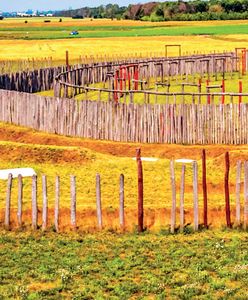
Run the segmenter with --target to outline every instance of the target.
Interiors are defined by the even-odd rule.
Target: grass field
[[[147,234],[139,235],[133,234],[119,235],[111,233],[98,233],[94,235],[66,235],[46,234],[0,233],[0,253],[1,257],[0,268],[0,291],[1,299],[143,299],[247,299],[247,277],[248,273],[247,256],[248,246],[246,233],[217,231],[217,232],[204,232],[199,234],[170,236],[161,231],[157,234]]]
[[[60,61],[64,59],[66,50],[69,51],[71,60],[79,59],[79,56],[113,55],[126,56],[135,56],[135,53],[144,56],[149,56],[156,53],[164,54],[164,44],[178,44],[179,39],[182,46],[183,53],[192,53],[197,51],[207,53],[214,51],[232,50],[236,47],[246,47],[248,44],[248,37],[247,33],[248,25],[248,21],[230,21],[188,22],[161,22],[157,23],[134,21],[88,20],[90,19],[80,20],[65,19],[60,24],[57,18],[51,19],[51,23],[44,23],[44,18],[30,18],[27,24],[24,24],[24,19],[5,19],[0,22],[0,48],[1,46],[0,60],[15,60],[31,58],[40,59],[46,57],[52,57],[54,61]],[[75,29],[79,31],[79,37],[73,37],[69,35],[70,31]],[[177,55],[177,50],[171,50],[170,55]]]

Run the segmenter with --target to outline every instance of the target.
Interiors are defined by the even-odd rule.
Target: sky
[[[137,0],[104,0],[100,1],[94,0],[0,0],[0,11],[24,11],[28,9],[37,10],[59,10],[73,8],[80,8],[86,6],[94,7],[93,6],[105,5],[109,3],[127,6],[128,4],[139,3],[149,2],[149,0],[145,0],[141,1]]]

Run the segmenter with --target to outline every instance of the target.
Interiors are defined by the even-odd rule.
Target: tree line
[[[143,4],[138,4],[126,6],[120,6],[116,4],[101,5],[97,7],[86,7],[78,9],[57,12],[56,15],[60,16],[78,18],[95,18],[126,19],[150,21],[168,21],[172,20],[179,21],[215,20],[248,19],[248,0],[212,0],[208,1],[196,0],[191,1],[178,1],[156,2],[151,2]]]

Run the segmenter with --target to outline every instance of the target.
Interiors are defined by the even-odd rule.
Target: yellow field
[[[229,35],[223,36],[219,35],[179,36],[129,37],[97,38],[77,38],[69,39],[47,40],[0,40],[0,45],[1,49],[0,56],[0,60],[15,60],[33,58],[38,59],[46,57],[51,57],[56,61],[63,60],[65,56],[65,51],[68,50],[70,54],[70,59],[77,60],[80,56],[113,55],[118,55],[127,57],[137,55],[141,56],[160,55],[164,55],[164,44],[181,44],[183,54],[196,52],[207,53],[213,51],[234,50],[235,47],[248,47],[248,34],[241,34],[239,35]],[[64,18],[62,23],[58,23],[58,18],[51,19],[52,23],[44,23],[44,18],[32,18],[28,19],[28,24],[24,24],[24,18],[19,19],[7,19],[0,22],[0,28],[9,28],[30,26],[34,27],[69,26],[149,26],[205,26],[234,25],[247,24],[248,20],[234,21],[214,21],[192,22],[162,22],[156,23],[126,20],[92,20],[88,19],[78,20],[73,20],[70,18]],[[169,55],[177,55],[177,50],[170,49]],[[11,36],[11,30],[8,34]]]
[[[208,36],[196,36],[164,37],[145,37],[105,38],[97,39],[93,38],[87,39],[81,39],[45,40],[30,41],[20,40],[7,40],[9,41],[0,40],[0,46],[1,50],[0,55],[0,60],[15,60],[31,58],[38,58],[51,57],[55,60],[62,60],[65,56],[65,51],[68,50],[71,59],[77,59],[81,56],[100,55],[119,55],[127,57],[136,53],[145,56],[151,53],[157,54],[159,52],[161,56],[164,52],[164,45],[179,43],[181,44],[183,53],[193,53],[196,51],[203,53],[208,53],[212,51],[221,51],[225,50],[229,51],[233,51],[235,47],[248,47],[248,34],[246,35],[239,35],[224,37],[226,36],[216,36],[212,37]],[[177,49],[173,50],[171,49],[169,54],[173,55],[177,54]]]

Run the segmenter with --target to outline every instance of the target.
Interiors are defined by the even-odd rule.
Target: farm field
[[[70,235],[13,233],[0,232],[0,253],[1,257],[0,268],[0,294],[3,299],[168,299],[247,299],[247,276],[248,272],[247,259],[248,244],[247,239],[247,233],[240,233],[236,231],[211,231],[188,235],[168,235],[162,231],[157,234],[146,233],[141,235],[133,234],[120,235],[107,232],[103,233],[81,235],[71,233]]]
[[[51,23],[44,23],[44,18],[38,19],[28,19],[28,23],[24,25],[24,19],[5,19],[0,22],[0,45],[2,50],[0,54],[0,60],[15,60],[31,58],[38,59],[46,57],[52,57],[54,61],[61,62],[65,56],[65,50],[69,51],[71,60],[79,60],[79,57],[90,56],[116,55],[125,57],[138,55],[143,56],[160,55],[164,55],[164,45],[169,44],[178,43],[179,39],[184,54],[196,52],[207,53],[214,51],[232,50],[236,47],[246,47],[248,43],[248,37],[247,33],[248,25],[247,21],[173,22],[162,22],[156,23],[124,20],[120,21],[102,20],[79,20],[65,19],[60,24],[57,18],[51,19]],[[69,34],[73,30],[79,30],[79,36],[74,37]],[[175,55],[178,53],[172,50],[168,55]]]

